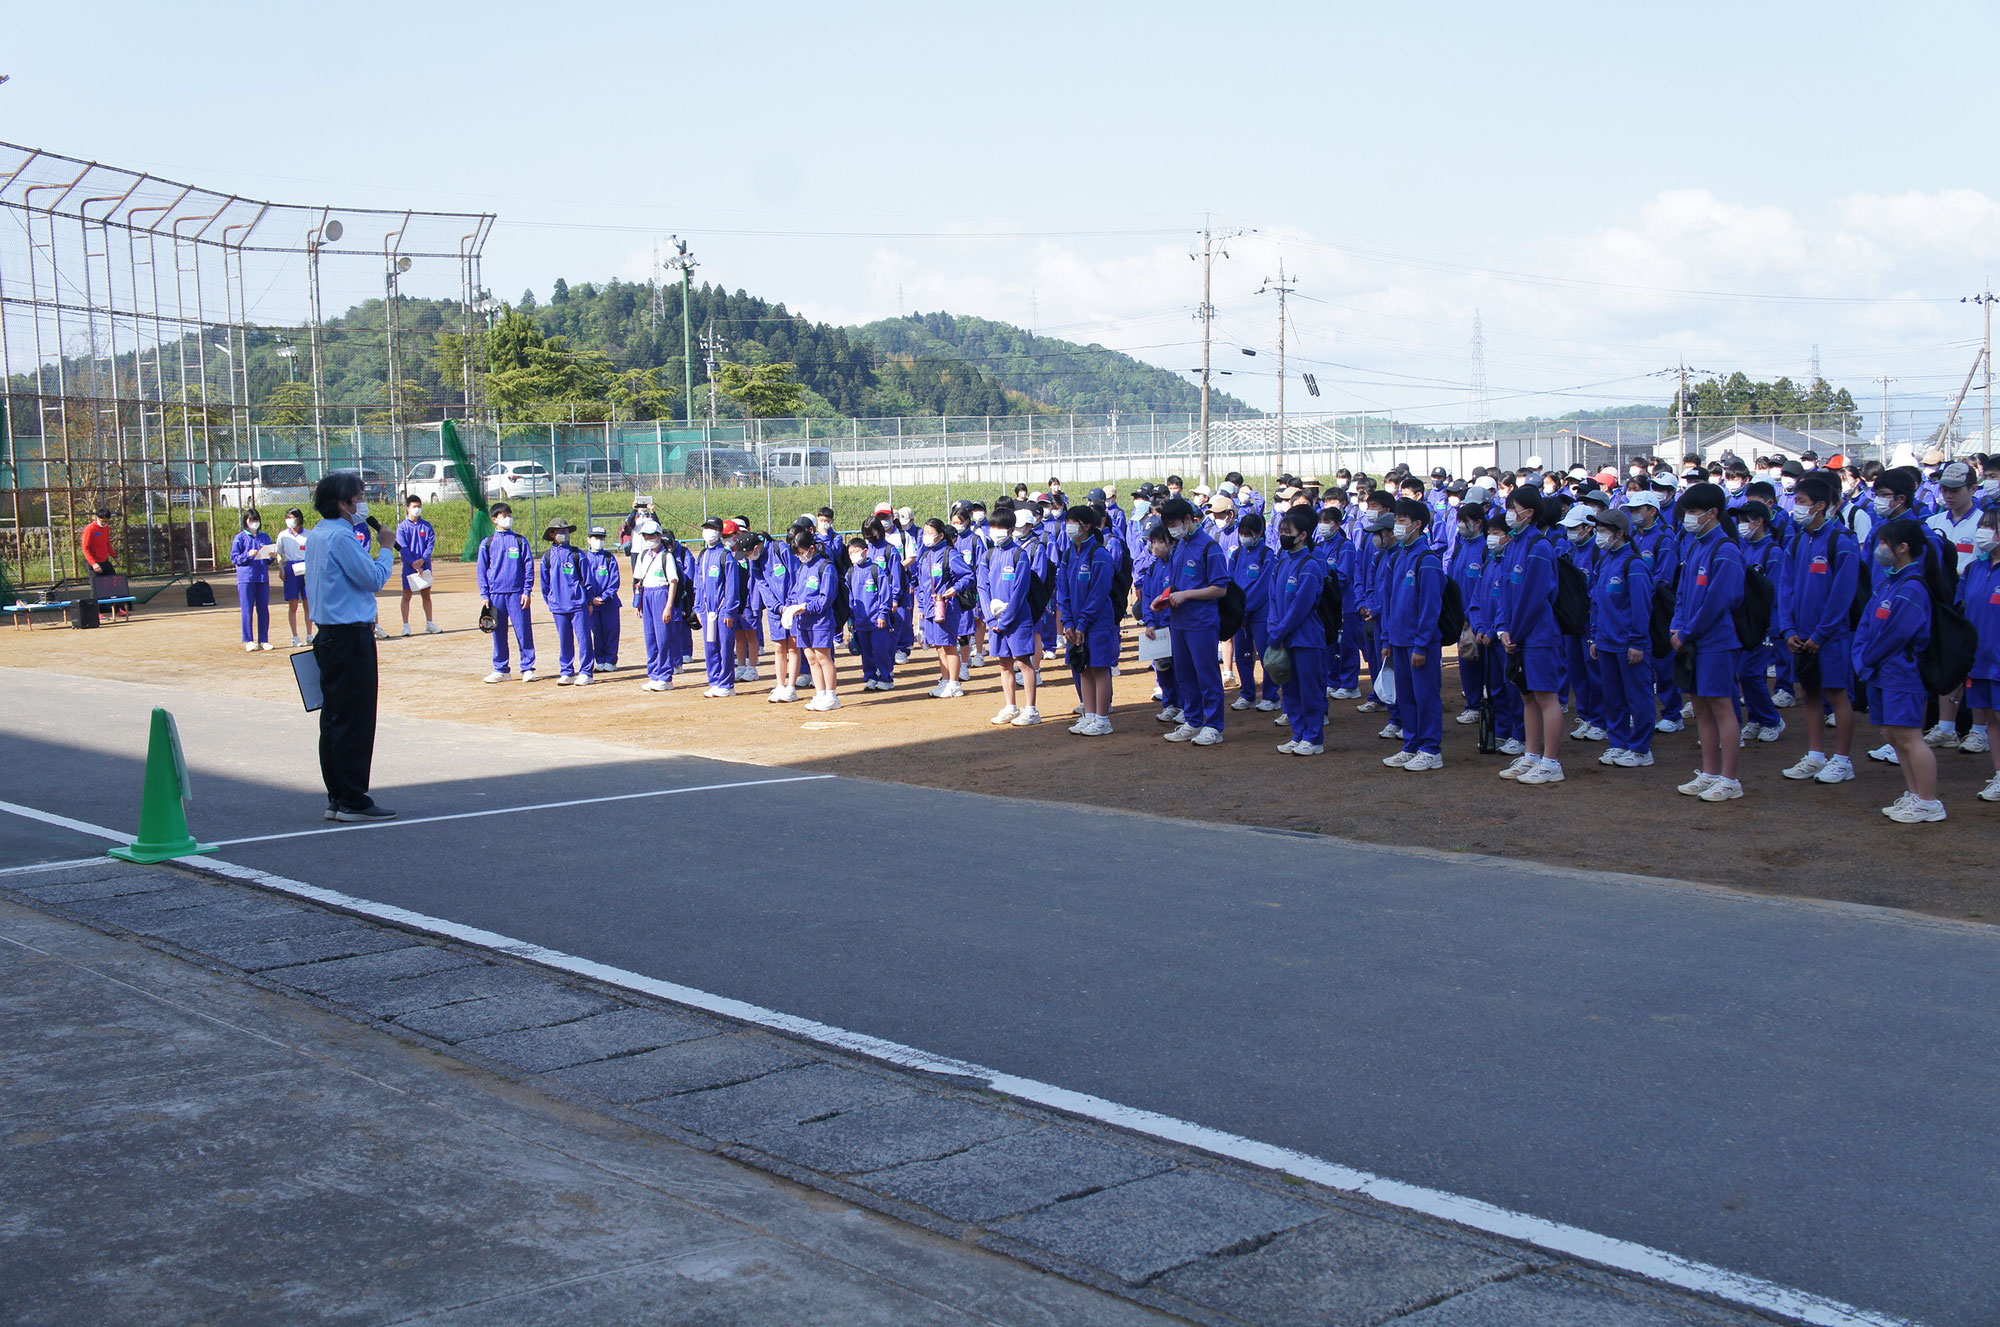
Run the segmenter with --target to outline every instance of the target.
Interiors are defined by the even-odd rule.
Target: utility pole
[[[1286,443],[1285,391],[1287,374],[1285,333],[1287,316],[1286,307],[1287,296],[1294,288],[1289,283],[1280,259],[1277,279],[1267,278],[1259,292],[1274,291],[1278,297],[1279,324],[1277,345],[1278,357],[1278,420],[1275,468],[1278,475],[1283,475]]]
[[[679,270],[682,276],[683,292],[683,320],[684,397],[686,404],[686,423],[691,427],[694,421],[694,405],[692,393],[691,281],[691,270],[699,264],[690,254],[687,242],[679,240],[677,236],[670,236],[670,240],[676,247],[676,255],[668,260],[668,266]]]
[[[1488,399],[1486,379],[1482,311],[1476,308],[1471,346],[1472,360],[1471,401],[1473,418],[1470,422],[1475,426],[1483,425],[1486,421]]]
[[[1883,395],[1881,437],[1882,460],[1886,463],[1889,456],[1889,386],[1896,379],[1885,375],[1874,380],[1881,384]]]
[[[1203,231],[1203,248],[1201,260],[1203,265],[1203,292],[1199,315],[1202,323],[1203,341],[1200,406],[1200,453],[1199,482],[1203,487],[1209,484],[1212,357],[1211,353],[1211,335],[1214,310],[1211,301],[1213,249],[1212,231],[1206,216]]]
[[[1684,360],[1679,362],[1677,369],[1679,384],[1676,414],[1678,430],[1677,439],[1682,455],[1686,454],[1685,436],[1686,432],[1686,418],[1688,409],[1687,386],[1688,370]]]
[[[2000,299],[1991,289],[1989,280],[1988,287],[1979,294],[1961,299],[1962,303],[1974,303],[1983,306],[1984,318],[1984,335],[1982,356],[1984,361],[1984,400],[1981,450],[1990,453],[1993,449],[1992,419],[1993,399],[1993,376],[1991,343],[1992,309],[1995,302]]]
[[[708,384],[708,419],[709,433],[713,432],[716,422],[716,378],[717,356],[722,347],[714,332],[712,319],[709,321],[701,341]]]

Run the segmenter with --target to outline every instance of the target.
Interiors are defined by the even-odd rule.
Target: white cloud
[[[1940,254],[1962,259],[1988,259],[2000,256],[2000,202],[1975,189],[1963,188],[1930,193],[1914,191],[1892,196],[1856,194],[1839,202],[1836,211],[1844,224],[1897,250]]]

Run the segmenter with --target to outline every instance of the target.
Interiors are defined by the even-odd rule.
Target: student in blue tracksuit
[[[1653,585],[1650,570],[1630,543],[1630,514],[1620,508],[1589,512],[1597,558],[1591,593],[1590,663],[1597,673],[1610,746],[1599,758],[1600,765],[1622,768],[1651,766],[1655,721],[1654,684],[1652,668],[1651,608]]]
[[[1338,637],[1328,643],[1328,699],[1357,700],[1360,695],[1360,638],[1363,621],[1359,615],[1355,546],[1344,528],[1346,509],[1343,503],[1334,502],[1320,510],[1318,547],[1330,578],[1339,584],[1341,591],[1341,622]]]
[[[1512,534],[1503,512],[1496,511],[1487,518],[1483,541],[1486,550],[1475,595],[1467,599],[1468,622],[1478,648],[1481,696],[1489,699],[1495,711],[1495,738],[1502,754],[1518,757],[1526,753],[1522,695],[1508,672],[1508,653],[1497,637],[1500,610],[1507,583],[1504,575]]]
[[[1776,741],[1787,728],[1774,700],[1770,677],[1775,652],[1770,636],[1743,650],[1738,681],[1744,713],[1741,741]],[[1752,498],[1730,510],[1747,569],[1761,571],[1782,599],[1786,558],[1771,523],[1774,514],[1762,499]],[[1771,631],[1776,632],[1778,619],[1774,606]],[[1768,488],[1768,484],[1752,484],[1751,488]]]
[[[964,663],[960,650],[967,614],[960,606],[959,595],[975,585],[975,569],[960,549],[952,527],[934,517],[921,526],[917,556],[909,570],[914,592],[913,606],[915,620],[920,626],[920,644],[935,650],[940,672],[938,683],[926,694],[934,698],[957,698],[965,696],[960,677]]]
[[[1960,575],[1957,600],[1977,633],[1977,650],[1965,687],[1964,702],[1972,711],[1974,719],[1989,734],[2000,734],[1996,726],[1996,711],[2000,711],[2000,507],[1985,508],[1971,534],[1973,560]],[[1995,772],[1978,796],[1986,802],[2000,802],[2000,743],[1989,742],[1987,749]]]
[[[1601,688],[1597,671],[1587,655],[1587,633],[1583,635],[1563,635],[1565,679],[1575,704],[1578,721],[1569,737],[1581,741],[1604,741],[1608,735]],[[1583,574],[1587,592],[1594,579],[1598,554],[1589,515],[1596,507],[1591,503],[1577,502],[1570,507],[1558,526],[1562,557]]]
[[[272,536],[262,531],[261,514],[254,508],[246,508],[242,514],[240,531],[232,543],[231,560],[236,568],[242,639],[246,653],[272,649],[269,640],[270,567],[279,555]]]
[[[1323,753],[1328,658],[1327,639],[1319,608],[1328,573],[1328,564],[1313,538],[1317,523],[1309,506],[1293,506],[1279,520],[1279,551],[1269,567],[1268,639],[1271,646],[1284,648],[1290,655],[1292,674],[1281,686],[1281,702],[1292,739],[1276,748],[1283,754],[1311,757]]]
[[[1661,496],[1654,488],[1649,487],[1630,494],[1626,507],[1633,521],[1631,543],[1636,553],[1646,564],[1655,587],[1664,586],[1671,592],[1677,587],[1679,572],[1679,542],[1665,512]],[[1654,659],[1655,690],[1659,711],[1655,729],[1662,732],[1679,732],[1685,727],[1681,713],[1684,700],[1674,676],[1672,654]]]
[[[1371,704],[1388,710],[1389,718],[1377,737],[1402,741],[1406,732],[1406,711],[1411,699],[1393,686],[1394,664],[1381,626],[1387,611],[1388,594],[1399,573],[1398,562],[1406,553],[1394,534],[1395,520],[1393,513],[1381,513],[1370,519],[1383,527],[1371,534],[1376,556],[1370,568],[1368,584],[1363,593],[1362,614],[1373,635],[1374,668],[1390,677],[1392,699],[1385,704],[1376,699],[1375,689],[1371,688]]]
[[[985,609],[990,655],[999,663],[1004,703],[991,722],[997,725],[1031,726],[1041,721],[1035,704],[1038,678],[1035,644],[1037,625],[1030,599],[1040,574],[1040,556],[1032,541],[1024,543],[1016,538],[1017,509],[999,507],[989,517],[990,548],[980,570],[979,599]]]
[[[1169,630],[1170,610],[1163,600],[1169,589],[1172,542],[1160,517],[1148,514],[1141,523],[1148,545],[1149,562],[1142,576],[1136,581],[1140,629],[1148,639],[1156,640],[1160,631]],[[1184,720],[1184,714],[1180,707],[1178,683],[1170,654],[1153,663],[1157,691],[1162,707],[1156,717],[1161,722],[1177,726]]]
[[[891,576],[887,559],[876,559],[863,535],[855,535],[848,539],[849,569],[845,576],[849,610],[864,671],[863,690],[882,691],[892,690],[899,596],[900,562],[895,565],[896,576]]]
[[[1499,774],[1502,778],[1533,785],[1561,782],[1565,778],[1559,759],[1561,733],[1560,674],[1562,634],[1554,616],[1559,554],[1553,530],[1544,524],[1545,513],[1552,514],[1554,503],[1523,482],[1508,495],[1504,518],[1512,534],[1504,555],[1494,633],[1521,674],[1524,711],[1525,753]]]
[[[441,632],[434,619],[431,588],[428,584],[422,590],[413,590],[410,577],[421,574],[434,577],[435,528],[422,514],[422,502],[415,494],[406,497],[406,518],[396,527],[395,544],[401,566],[402,589],[400,609],[404,636],[411,635],[410,610],[413,595],[420,595],[428,634],[437,634]]]
[[[1459,586],[1461,599],[1467,610],[1470,629],[1471,608],[1477,596],[1486,557],[1485,534],[1486,507],[1482,502],[1474,501],[1453,506],[1447,509],[1447,519],[1455,531],[1444,555],[1447,578]],[[1476,649],[1459,653],[1458,670],[1463,706],[1455,722],[1467,725],[1479,723],[1483,665]]]
[[[688,579],[665,539],[657,520],[642,516],[634,526],[632,541],[633,604],[640,620],[642,640],[646,656],[647,680],[641,690],[656,692],[672,689],[680,657],[677,651],[678,639],[673,627],[683,615]]]
[[[1722,487],[1700,482],[1684,492],[1679,503],[1684,537],[1680,585],[1672,627],[1673,649],[1692,648],[1695,684],[1693,696],[1703,764],[1693,780],[1678,786],[1681,793],[1715,803],[1742,797],[1737,771],[1741,731],[1736,709],[1742,650],[1732,614],[1744,596],[1745,561],[1741,547],[1722,523],[1727,499]]]
[[[767,633],[773,647],[775,684],[767,699],[770,703],[788,703],[796,700],[798,679],[803,660],[795,632],[783,622],[783,612],[798,565],[796,553],[786,541],[774,538],[763,540],[758,579],[752,590],[752,612],[767,619]],[[813,532],[810,518],[793,526],[793,531]]]
[[[983,605],[977,602],[977,583],[989,544],[983,521],[984,508],[966,500],[953,503],[949,524],[950,538],[955,554],[968,570],[975,593],[974,607],[969,611],[961,611],[958,620],[960,635],[958,646],[959,665],[955,679],[962,684],[970,679],[976,653],[980,662],[984,663],[983,650],[986,639],[986,626],[983,615]]]
[[[1393,535],[1397,548],[1392,576],[1384,594],[1383,636],[1395,670],[1397,697],[1402,711],[1403,749],[1382,762],[1412,773],[1442,768],[1442,646],[1438,628],[1446,577],[1442,558],[1427,538],[1430,508],[1418,498],[1403,498],[1395,505]]]
[[[588,533],[588,546],[584,555],[584,576],[588,599],[586,621],[590,637],[590,649],[595,671],[606,672],[616,670],[620,636],[621,586],[623,570],[615,552],[607,550],[607,528],[594,525]]]
[[[695,553],[687,546],[679,542],[670,527],[662,530],[664,551],[674,560],[679,578],[674,615],[668,625],[668,651],[676,674],[688,665],[694,650],[694,628],[691,609],[695,583]]]
[[[493,669],[484,680],[493,684],[505,679],[510,672],[509,629],[520,639],[521,681],[535,680],[535,654],[530,609],[535,583],[535,562],[530,541],[513,531],[514,518],[510,503],[496,502],[490,510],[496,531],[481,542],[476,559],[476,584],[481,600],[493,609],[495,626],[492,635]]]
[[[575,523],[559,517],[546,528],[544,538],[551,542],[539,565],[544,597],[556,627],[559,645],[559,686],[591,682],[594,666],[588,621],[590,597],[583,553],[569,541]]]
[[[792,631],[807,660],[816,693],[805,709],[817,711],[835,710],[843,707],[838,694],[838,673],[834,647],[837,640],[836,608],[841,593],[841,574],[837,561],[828,554],[819,531],[796,529],[790,543],[798,562],[781,615],[781,623]]]
[[[733,549],[724,544],[721,518],[709,518],[701,527],[703,547],[696,555],[694,566],[694,605],[703,633],[703,649],[709,684],[703,695],[714,699],[735,695],[735,633],[746,599],[741,566]]]
[[[1236,671],[1239,683],[1239,694],[1232,709],[1271,712],[1278,710],[1279,688],[1262,670],[1262,655],[1267,643],[1269,591],[1267,569],[1274,555],[1266,541],[1265,518],[1255,512],[1244,515],[1237,524],[1238,546],[1227,558],[1230,577],[1245,593],[1244,627],[1235,638]]]
[[[1184,498],[1169,500],[1161,513],[1173,542],[1169,573],[1170,630],[1175,670],[1184,717],[1180,726],[1166,735],[1167,740],[1209,746],[1222,741],[1225,713],[1219,651],[1219,600],[1226,596],[1228,570],[1224,552],[1207,532],[1190,502]]]
[[[1945,807],[1938,797],[1936,756],[1922,738],[1928,698],[1916,658],[1928,643],[1932,629],[1932,602],[1944,596],[1943,564],[1922,524],[1912,518],[1900,517],[1880,524],[1873,533],[1874,560],[1882,574],[1872,593],[1854,642],[1855,675],[1867,688],[1869,713],[1896,752],[1908,790],[1883,813],[1899,823],[1921,823],[1945,820]]]
[[[1082,658],[1078,671],[1083,716],[1069,731],[1080,736],[1109,736],[1113,730],[1109,716],[1113,690],[1111,667],[1117,659],[1121,643],[1114,587],[1122,561],[1106,543],[1103,516],[1088,502],[1068,510],[1065,535],[1071,549],[1057,589],[1065,641]]]
[[[1866,557],[1839,517],[1842,498],[1838,479],[1817,471],[1801,478],[1796,490],[1797,533],[1788,554],[1774,618],[1774,633],[1791,656],[1807,747],[1805,757],[1782,772],[1786,778],[1834,784],[1855,778],[1851,757],[1855,713],[1850,698],[1852,675],[1851,609]],[[1831,755],[1826,754],[1826,734],[1818,716],[1829,710],[1835,720]]]

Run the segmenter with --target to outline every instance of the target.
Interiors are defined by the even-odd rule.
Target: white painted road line
[[[56,826],[122,843],[128,841],[132,836],[100,826],[6,801],[0,801],[0,811]]]
[[[833,779],[838,776],[822,774],[753,780],[631,793],[387,821],[337,824],[326,827],[217,841],[213,846],[226,847],[356,831],[389,829],[467,819],[566,808],[693,793]]]
[[[1146,1135],[1305,1179],[1489,1233],[1821,1327],[1916,1327],[1909,1322],[1638,1244],[1510,1210],[1467,1197],[1385,1178],[1292,1150],[1036,1081],[643,975],[481,929],[207,857],[189,857],[178,864],[512,956],[914,1070],[973,1079],[1007,1095]]]
[[[0,877],[22,874],[70,869],[86,866],[101,865],[113,860],[106,853],[91,857],[44,862],[4,868],[0,868]]]

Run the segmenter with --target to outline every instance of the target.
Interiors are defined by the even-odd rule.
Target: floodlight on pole
[[[692,426],[694,419],[692,386],[691,283],[691,272],[698,262],[690,253],[688,242],[680,240],[677,235],[670,235],[670,241],[675,247],[675,255],[668,260],[666,266],[681,271],[683,287],[683,335],[684,391],[687,425]]]

